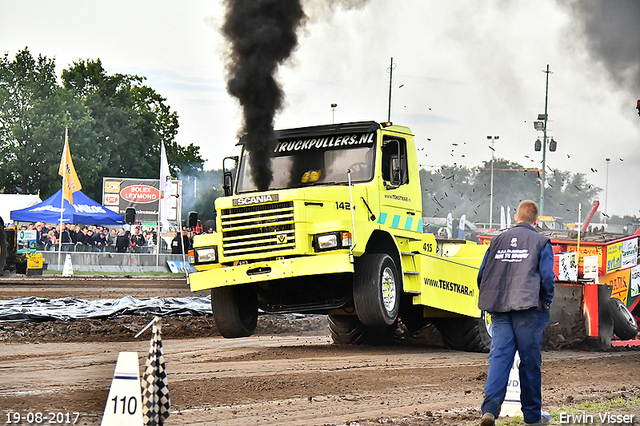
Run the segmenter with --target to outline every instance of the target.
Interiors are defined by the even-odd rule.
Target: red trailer
[[[585,341],[600,349],[606,349],[612,346],[639,345],[637,323],[640,318],[640,267],[638,263],[638,235],[622,235],[596,231],[583,233],[579,235],[577,231],[565,230],[539,230],[543,234],[550,238],[555,254],[556,290],[551,311],[551,317],[545,337],[545,345],[558,348],[571,346]],[[491,237],[498,235],[498,231],[478,236],[481,244],[490,244]]]

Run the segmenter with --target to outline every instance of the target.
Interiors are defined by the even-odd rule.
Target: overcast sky
[[[635,108],[640,92],[637,63],[640,58],[638,44],[624,45],[624,40],[602,46],[606,54],[621,45],[635,53],[624,73],[613,77],[602,56],[593,55],[594,38],[585,38],[577,9],[555,0],[520,2],[496,1],[368,0],[359,8],[316,11],[310,0],[304,5],[310,18],[299,37],[299,47],[278,74],[286,95],[285,106],[276,119],[275,129],[332,123],[331,103],[336,103],[335,122],[362,120],[387,121],[390,58],[395,61],[391,121],[411,127],[419,147],[426,148],[419,161],[428,169],[454,163],[472,168],[491,158],[487,134],[501,137],[495,144],[495,155],[531,167],[541,167],[542,154],[533,150],[535,139],[542,134],[532,128],[538,114],[544,112],[546,67],[549,63],[549,134],[558,141],[558,151],[546,154],[548,167],[583,173],[591,184],[601,188],[601,210],[613,215],[640,214],[640,119]],[[242,122],[237,102],[226,93],[224,73],[225,41],[218,30],[224,18],[224,7],[219,0],[202,1],[138,0],[85,1],[3,0],[0,4],[0,43],[11,58],[27,45],[32,54],[56,59],[58,75],[75,60],[100,58],[108,74],[125,73],[147,76],[146,84],[158,91],[179,116],[178,143],[200,145],[206,169],[220,169],[223,156],[237,154],[236,134]],[[631,16],[632,28],[625,28],[623,22],[608,22],[608,29],[618,29],[634,39],[640,39],[639,23]],[[607,158],[611,158],[607,191]]]

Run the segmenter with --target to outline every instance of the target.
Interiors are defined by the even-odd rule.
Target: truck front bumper
[[[227,267],[221,267],[190,274],[188,280],[191,291],[196,291],[232,285],[236,285],[303,276],[354,272],[354,268],[349,259],[349,253],[340,253],[325,254],[253,263]]]

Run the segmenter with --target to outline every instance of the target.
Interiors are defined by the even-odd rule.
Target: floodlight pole
[[[390,75],[389,84],[389,91],[388,112],[388,116],[387,121],[390,122],[391,120],[391,108],[392,88],[392,74],[394,67],[393,59],[391,56],[391,63],[388,69]]]
[[[543,140],[542,147],[543,152],[542,167],[542,172],[541,176],[542,180],[540,190],[540,196],[539,215],[542,216],[544,211],[544,196],[546,180],[546,157],[547,135],[548,109],[548,90],[549,74],[551,73],[549,69],[549,64],[547,64],[546,70],[541,71],[546,73],[545,105],[544,116]]]
[[[494,184],[494,143],[500,136],[487,136],[487,140],[491,140],[491,147],[492,153],[491,166],[490,189],[490,209],[489,224],[489,228],[493,229],[492,225],[493,209],[493,202],[494,194],[493,196],[494,187],[493,182]]]

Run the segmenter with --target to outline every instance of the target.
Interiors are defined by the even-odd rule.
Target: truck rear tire
[[[390,345],[394,343],[397,326],[397,321],[391,325],[379,327],[369,327],[364,325],[356,315],[329,315],[329,326],[332,339],[335,344],[358,345]]]
[[[378,327],[390,326],[396,322],[400,306],[400,283],[395,263],[389,255],[381,253],[363,255],[357,262],[353,284],[353,293],[355,309],[360,320],[365,326]]]
[[[443,341],[446,346],[452,349],[461,351],[486,353],[490,351],[492,337],[490,333],[491,327],[490,318],[487,314],[483,312],[481,318],[443,318],[437,321],[436,325],[442,336]]]
[[[254,333],[257,325],[257,319],[258,313],[256,291],[249,285],[240,285],[236,286],[229,286],[214,288],[211,291],[211,305],[216,326],[221,335],[226,338],[231,338],[248,337]]]
[[[614,332],[620,339],[625,340],[634,339],[638,334],[638,325],[633,315],[622,301],[617,298],[613,297],[609,299],[609,307],[614,325]]]

